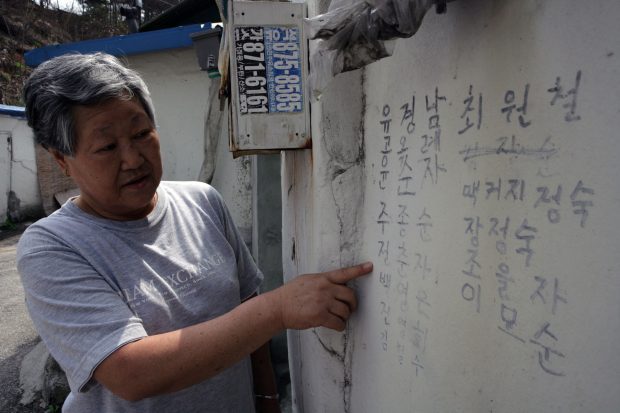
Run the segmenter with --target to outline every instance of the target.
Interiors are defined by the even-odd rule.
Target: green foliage
[[[45,46],[105,37],[128,33],[128,27],[119,11],[120,6],[129,4],[130,0],[73,0],[70,10],[60,10],[56,0],[0,0],[0,104],[23,105],[22,94],[23,84],[32,70],[25,66],[23,54],[27,51]],[[181,2],[183,0],[144,0],[144,16],[148,19],[154,18],[168,8]]]
[[[0,224],[0,230],[13,230],[17,229],[17,227],[15,223],[9,218],[7,217],[4,223],[2,224]]]
[[[61,411],[61,406],[59,406],[55,404],[50,404],[46,409],[44,413],[60,413]]]

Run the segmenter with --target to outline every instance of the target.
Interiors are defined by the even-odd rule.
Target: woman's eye
[[[152,130],[148,129],[140,132],[136,135],[136,138],[140,139],[148,137],[150,135],[151,131]]]
[[[109,144],[97,150],[97,152],[105,152],[110,151],[116,148],[116,144]]]

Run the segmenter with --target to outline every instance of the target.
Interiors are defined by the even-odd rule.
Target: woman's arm
[[[252,298],[242,303],[231,311],[217,318],[185,328],[144,338],[127,344],[112,353],[95,369],[94,378],[119,397],[132,401],[181,390],[215,375],[258,349],[277,333],[285,329],[303,329],[321,326],[342,331],[347,320],[356,307],[356,299],[353,291],[343,284],[372,271],[372,264],[366,263],[358,266],[317,274],[300,276],[279,288]]]

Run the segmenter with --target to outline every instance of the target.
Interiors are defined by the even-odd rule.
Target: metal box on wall
[[[228,37],[231,60],[230,72],[231,82],[230,129],[230,149],[237,155],[288,149],[308,148],[311,144],[310,133],[310,115],[306,84],[308,69],[308,53],[303,21],[306,14],[306,5],[301,3],[251,1],[253,2],[229,1]]]
[[[218,71],[218,59],[222,29],[219,27],[214,27],[216,28],[190,34],[198,60],[200,69],[208,72],[209,77],[219,77],[220,75]]]

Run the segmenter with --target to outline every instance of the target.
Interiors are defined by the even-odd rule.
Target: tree
[[[173,7],[182,2],[184,0],[143,0],[144,20],[145,22],[153,19],[172,7]]]

